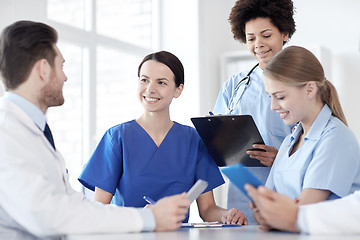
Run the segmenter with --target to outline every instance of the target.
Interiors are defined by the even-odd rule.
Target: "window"
[[[116,125],[122,122],[127,121],[140,116],[142,109],[136,97],[137,81],[137,71],[138,65],[141,61],[142,57],[105,47],[99,46],[97,49],[97,71],[96,94],[96,104],[97,108],[96,117],[97,121],[96,126],[97,131],[96,136],[101,137],[108,128]],[[109,62],[108,59],[113,59],[114,61]]]
[[[63,107],[50,109],[47,114],[54,136],[56,145],[63,155],[70,172],[70,182],[75,189],[80,190],[81,186],[77,180],[83,166],[88,160],[105,130],[119,123],[133,119],[139,116],[142,109],[136,98],[137,66],[145,55],[152,51],[153,41],[153,9],[156,4],[151,0],[47,0],[47,16],[49,24],[56,28],[60,34],[59,48],[65,59],[64,69],[68,79],[64,86],[65,103]]]
[[[85,25],[85,0],[48,0],[47,11],[48,18],[55,21],[75,27],[82,29],[84,29]]]
[[[151,0],[104,0],[102,1],[97,1],[97,18],[96,27],[99,33],[103,35],[127,42],[131,42],[141,47],[151,48],[152,30],[151,26],[152,18],[152,4]]]
[[[52,132],[57,132],[54,135],[56,147],[60,149],[67,163],[67,167],[72,170],[70,174],[74,179],[81,170],[82,150],[83,146],[82,141],[82,124],[83,118],[82,109],[83,105],[82,96],[83,73],[82,64],[83,60],[82,56],[83,48],[67,42],[59,42],[58,45],[63,55],[66,56],[66,61],[64,65],[64,70],[69,80],[64,84],[63,95],[64,93],[65,102],[63,106],[59,108],[49,108],[47,115]]]

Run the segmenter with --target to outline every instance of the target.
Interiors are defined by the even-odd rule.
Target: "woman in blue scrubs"
[[[232,9],[229,18],[231,29],[235,39],[246,45],[251,54],[258,62],[253,69],[248,69],[232,76],[223,86],[219,94],[213,110],[214,114],[227,114],[250,115],[252,116],[266,145],[255,145],[254,148],[260,148],[266,150],[266,152],[258,151],[249,151],[248,153],[255,161],[259,161],[267,167],[252,167],[248,169],[264,183],[266,180],[280,145],[283,140],[291,131],[291,126],[284,124],[278,114],[270,110],[270,98],[264,89],[263,76],[263,70],[272,57],[278,52],[282,50],[283,46],[295,32],[295,23],[293,17],[293,4],[291,0],[278,0],[274,1],[264,0],[238,0]],[[245,214],[250,224],[256,223],[252,216],[252,212],[248,207],[248,199],[240,190],[230,183],[228,194],[228,208],[234,207],[242,210]],[[244,79],[247,75],[249,78]]]
[[[360,149],[356,138],[348,127],[334,86],[325,78],[323,68],[315,56],[309,51],[301,47],[292,46],[285,49],[273,58],[267,65],[264,71],[264,82],[266,91],[271,97],[271,109],[277,112],[286,125],[297,124],[295,131],[285,138],[276,157],[265,186],[280,193],[295,199],[299,205],[314,203],[326,200],[340,198],[352,193],[360,188]]]
[[[248,224],[243,213],[235,209],[227,210],[216,206],[212,190],[225,182],[214,161],[209,154],[206,147],[194,128],[182,125],[170,119],[169,107],[173,99],[180,96],[184,87],[184,71],[182,63],[175,55],[165,51],[161,51],[146,56],[138,67],[138,98],[144,109],[144,113],[137,119],[110,128],[104,135],[82,173],[79,180],[85,187],[95,191],[94,200],[107,204],[112,202],[120,206],[143,207],[147,204],[142,196],[146,196],[156,201],[163,197],[188,191],[197,180],[201,179],[208,182],[208,187],[197,200],[200,215],[204,221],[220,221],[225,223]]]

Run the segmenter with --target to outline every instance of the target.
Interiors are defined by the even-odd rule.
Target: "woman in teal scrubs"
[[[197,200],[200,215],[204,221],[220,221],[225,223],[246,224],[246,219],[242,212],[235,209],[227,210],[216,206],[212,190],[225,182],[214,161],[209,154],[206,147],[194,128],[177,123],[170,119],[169,108],[172,100],[179,97],[184,87],[184,69],[179,59],[174,55],[165,51],[150,54],[144,58],[138,69],[138,98],[144,109],[144,113],[137,119],[110,128],[104,135],[82,173],[79,180],[85,187],[95,191],[95,200],[105,203],[112,202],[120,206],[143,207],[147,204],[142,196],[147,196],[156,201],[163,197],[188,191],[199,178],[208,182],[208,187]]]

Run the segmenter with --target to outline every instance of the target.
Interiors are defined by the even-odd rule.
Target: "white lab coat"
[[[87,200],[83,194],[76,192],[70,187],[63,159],[58,151],[54,150],[41,131],[21,108],[9,100],[1,98],[0,103],[0,239],[37,239],[41,237],[56,236],[71,234],[93,233],[138,232],[143,229],[143,220],[138,210],[134,208],[121,208],[110,205],[104,205]]]
[[[343,198],[335,200],[322,202],[314,204],[300,206],[298,214],[298,220],[297,224],[301,232],[313,234],[360,234],[360,191],[356,191],[356,192]]]

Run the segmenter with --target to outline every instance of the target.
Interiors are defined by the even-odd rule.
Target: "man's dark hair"
[[[57,43],[58,37],[56,30],[48,25],[42,23],[29,21],[18,21],[5,28],[2,33],[0,39],[0,70],[6,90],[11,89],[15,89],[27,79],[35,63],[41,59],[46,59],[53,68],[56,55],[56,53],[53,45]]]

